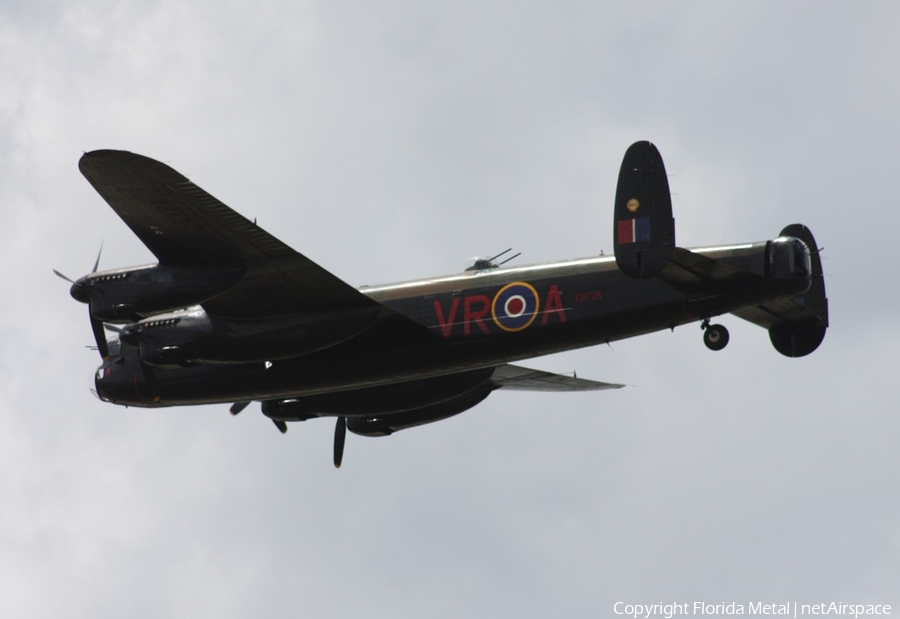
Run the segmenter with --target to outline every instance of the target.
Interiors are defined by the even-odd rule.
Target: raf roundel
[[[493,320],[502,330],[509,332],[517,332],[525,329],[535,320],[540,305],[539,296],[534,287],[524,282],[515,282],[502,287],[494,297],[491,308]]]

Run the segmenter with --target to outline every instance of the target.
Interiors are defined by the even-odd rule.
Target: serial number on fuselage
[[[603,301],[603,293],[600,291],[594,290],[596,291],[589,291],[576,293],[574,296],[575,303],[583,303],[588,302]]]

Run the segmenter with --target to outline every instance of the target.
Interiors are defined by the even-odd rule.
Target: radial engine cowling
[[[85,276],[74,282],[70,290],[71,296],[81,302],[90,304],[92,316],[105,322],[124,322],[201,303],[233,285],[244,275],[244,269],[240,267],[198,268],[175,268],[162,265],[148,265],[93,273]]]

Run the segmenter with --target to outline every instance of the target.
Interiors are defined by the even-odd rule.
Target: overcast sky
[[[892,2],[356,2],[130,0],[0,1],[0,257],[4,281],[0,333],[0,617],[604,617],[616,603],[789,601],[900,604],[900,420],[897,402],[897,261],[900,79],[900,5]],[[472,257],[514,247],[520,264],[598,254],[612,248],[612,204],[620,159],[628,145],[645,138],[659,145],[670,176],[680,246],[766,240],[794,221],[809,225],[823,250],[832,325],[821,348],[806,359],[785,359],[773,349],[764,330],[727,316],[732,342],[719,354],[705,349],[697,325],[522,364],[630,386],[617,392],[574,394],[497,394],[457,418],[380,439],[349,435],[342,470],[331,466],[332,421],[297,423],[282,437],[255,405],[233,419],[225,406],[155,410],[126,409],[99,402],[88,392],[98,360],[86,314],[51,268],[76,277],[89,271],[103,241],[102,269],[154,260],[76,169],[82,151],[119,148],[158,158],[352,285],[374,284],[460,271]]]

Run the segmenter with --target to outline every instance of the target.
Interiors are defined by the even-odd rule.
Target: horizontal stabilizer
[[[567,391],[589,391],[622,388],[624,385],[582,379],[572,376],[558,374],[507,364],[496,368],[490,381],[499,388],[528,391],[560,392]]]
[[[681,292],[690,293],[709,290],[712,285],[721,289],[751,284],[759,280],[761,276],[738,268],[716,259],[682,248],[674,248],[670,262],[659,275],[660,279],[668,283]]]
[[[657,274],[668,264],[675,246],[675,234],[671,198],[664,163],[658,150],[651,142],[643,141],[633,144],[626,152],[620,170],[614,208],[614,243],[616,262],[621,272],[632,278],[647,278]]]

